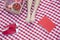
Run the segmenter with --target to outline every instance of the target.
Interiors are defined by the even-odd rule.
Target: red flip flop
[[[8,27],[10,28],[2,33],[5,35],[7,35],[16,33],[16,24],[14,23],[15,24],[11,24],[6,27]]]

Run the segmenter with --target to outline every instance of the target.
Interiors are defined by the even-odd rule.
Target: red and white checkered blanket
[[[10,12],[4,9],[3,8],[5,4],[4,5],[4,1],[0,1],[0,40],[60,40],[60,2],[58,0],[56,1],[48,1],[44,0],[40,2],[40,5],[37,11],[36,15],[35,22],[27,23],[25,20],[27,16],[27,6],[26,2],[24,3],[23,8],[20,14],[17,14],[17,15]],[[49,32],[44,28],[38,24],[38,22],[43,16],[44,18],[44,15],[48,16],[53,22],[54,23],[56,24],[56,27],[54,28],[53,29],[51,32]],[[3,31],[6,27],[5,26],[11,23],[16,23],[20,25],[17,26],[18,32],[16,33],[11,35],[7,35],[7,36],[2,34],[1,31],[2,33],[2,29]],[[33,5],[34,5],[34,4],[33,3]],[[32,6],[32,8],[33,8],[33,7]],[[32,9],[32,11],[33,11],[33,10]]]

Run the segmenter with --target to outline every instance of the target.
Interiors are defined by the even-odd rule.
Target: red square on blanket
[[[49,32],[55,27],[55,24],[46,16],[42,18],[38,23],[43,27]]]

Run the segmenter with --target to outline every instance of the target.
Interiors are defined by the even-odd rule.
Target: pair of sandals
[[[28,1],[27,6],[28,4],[28,13],[26,21],[28,22],[32,22],[36,19],[35,18],[36,11],[40,3],[40,0],[34,0],[35,1],[34,10],[31,16],[31,9],[33,0],[27,0]]]

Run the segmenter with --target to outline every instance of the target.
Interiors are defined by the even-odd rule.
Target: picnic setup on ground
[[[0,18],[1,18],[1,24],[0,25],[3,25],[4,24],[3,28],[4,28],[4,31],[1,29],[0,31],[1,31],[2,34],[3,36],[6,35],[7,36],[11,35],[12,37],[14,34],[16,34],[16,36],[19,36],[20,37],[21,34],[23,37],[20,38],[23,38],[22,40],[25,40],[23,37],[27,38],[28,40],[30,39],[30,40],[34,40],[35,39],[38,40],[39,39],[40,40],[40,35],[42,37],[43,40],[45,37],[44,36],[48,37],[46,39],[48,38],[54,40],[52,37],[56,36],[55,39],[58,39],[58,37],[57,36],[59,36],[59,35],[57,35],[57,34],[59,34],[59,29],[60,27],[59,27],[60,21],[59,21],[60,19],[59,20],[60,12],[59,11],[60,11],[60,9],[59,9],[60,7],[59,7],[59,4],[58,5],[59,1],[53,1],[53,0],[49,1],[47,0],[44,1],[43,0],[3,0],[4,1],[4,4],[5,6],[0,11],[3,12],[0,14],[1,16]],[[54,32],[58,32],[56,34],[54,34]],[[16,37],[18,40],[19,38]],[[4,11],[1,11],[3,9]],[[55,28],[57,31],[55,31]],[[1,3],[0,5],[2,5]],[[0,28],[2,28],[1,26]],[[32,37],[31,35],[33,35]],[[52,36],[51,38],[50,36]],[[5,27],[7,27],[5,28]],[[20,33],[20,32],[22,32]],[[44,33],[46,33],[44,34]],[[50,34],[50,33],[52,33]],[[25,34],[25,36],[24,35]],[[26,35],[28,35],[26,36]],[[35,35],[37,35],[35,36]],[[44,35],[42,36],[42,35]],[[49,36],[49,35],[51,35]],[[53,36],[53,35],[55,35]],[[31,37],[29,38],[29,37]],[[35,38],[35,37],[37,37]],[[14,39],[12,38],[12,39]],[[33,38],[31,39],[31,38]],[[1,8],[1,7],[0,7]],[[2,30],[2,31],[1,30]],[[41,33],[41,34],[40,33]],[[52,35],[53,34],[53,35]],[[56,35],[57,35],[57,36]],[[28,37],[27,36],[28,36]],[[33,36],[34,36],[34,37]],[[6,37],[5,37],[6,38]],[[36,38],[37,38],[37,39]]]

